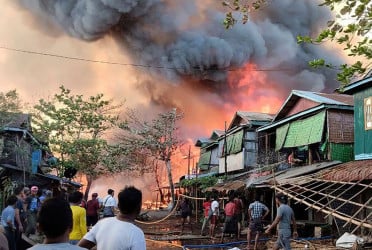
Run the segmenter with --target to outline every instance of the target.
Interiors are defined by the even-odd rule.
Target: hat
[[[31,191],[38,191],[38,187],[36,186],[32,186],[31,189]]]

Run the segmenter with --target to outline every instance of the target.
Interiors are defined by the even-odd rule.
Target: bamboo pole
[[[285,191],[285,190],[278,187],[276,187],[274,188],[281,192],[287,195],[295,200],[299,200],[296,196],[289,193]],[[318,206],[314,204],[310,204],[309,202],[303,201],[302,203],[313,208],[317,209],[318,210],[322,210]],[[346,217],[336,213],[333,216],[338,218],[342,220],[346,220],[350,219]],[[361,223],[361,222],[354,219],[351,219],[351,223],[352,223],[355,225],[360,225]],[[364,224],[364,227],[371,229],[372,229],[372,224]],[[329,212],[325,210],[323,210],[321,211],[328,214]]]

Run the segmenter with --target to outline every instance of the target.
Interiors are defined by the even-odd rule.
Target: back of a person
[[[70,240],[79,240],[84,236],[87,231],[86,224],[86,213],[85,209],[81,207],[76,205],[72,205],[71,208],[73,215],[73,229],[70,234]]]
[[[230,217],[234,215],[235,213],[235,203],[231,201],[229,202],[225,205],[225,214],[226,216],[230,216]]]
[[[99,208],[99,203],[97,199],[87,201],[87,208],[86,212],[88,216],[93,216],[97,215],[97,211]]]
[[[291,224],[291,220],[293,213],[293,211],[291,207],[285,204],[281,204],[278,209],[278,214],[280,214],[281,218],[279,222],[279,229],[290,229]]]
[[[264,209],[264,205],[258,201],[256,201],[250,205],[249,209],[251,209],[251,218],[254,219],[260,218],[262,216]]]
[[[211,202],[209,201],[205,201],[203,204],[204,212],[204,216],[207,217],[209,216],[209,212],[211,208]]]
[[[113,249],[132,250],[134,246],[139,246],[138,242],[144,241],[144,234],[142,230],[138,227],[130,222],[120,221],[115,217],[102,219],[98,222],[97,226],[92,228],[93,233],[96,235],[97,249]]]
[[[240,198],[234,198],[235,208],[235,213],[238,214],[242,213],[242,202]]]

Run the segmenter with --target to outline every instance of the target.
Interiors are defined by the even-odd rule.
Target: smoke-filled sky
[[[0,48],[0,93],[16,88],[23,100],[30,102],[50,96],[59,91],[57,86],[64,85],[75,93],[87,96],[102,93],[107,97],[119,101],[125,98],[127,106],[138,109],[148,117],[161,111],[176,108],[184,112],[185,117],[181,125],[184,137],[191,142],[195,142],[196,138],[209,136],[213,129],[223,129],[225,120],[229,123],[237,110],[275,113],[292,89],[331,92],[339,85],[334,81],[335,72],[308,68],[307,61],[321,57],[336,63],[340,61],[340,52],[320,46],[300,45],[296,43],[296,35],[314,35],[331,17],[326,8],[319,7],[316,0],[289,0],[271,1],[262,9],[252,13],[250,21],[246,24],[237,24],[227,31],[222,24],[225,10],[220,1],[214,0],[123,0],[119,1],[109,0],[19,0],[15,1],[1,0],[2,12],[0,19],[0,47],[100,61],[114,62],[119,64],[95,63],[19,52]]]

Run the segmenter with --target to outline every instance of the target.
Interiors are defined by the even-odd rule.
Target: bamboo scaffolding
[[[356,211],[358,212],[355,212],[351,218],[355,217],[355,216],[361,212],[365,207],[366,209],[366,204],[368,204],[372,199],[372,197],[370,197],[368,201],[362,206]],[[342,226],[345,227],[349,222],[350,224],[350,220],[349,220]],[[365,218],[366,220],[370,215],[372,212]]]
[[[370,212],[366,218],[362,220],[360,225],[358,226],[351,232],[352,234],[364,224],[372,214],[372,212]]]
[[[287,195],[295,200],[299,200],[296,196],[286,191],[285,189],[275,186],[274,188],[280,192],[281,192]],[[330,212],[324,209],[320,209],[320,207],[314,204],[310,204],[310,203],[306,201],[302,201],[302,203],[308,206],[316,209],[328,214]],[[353,219],[351,219],[351,223],[358,226],[358,225],[362,225],[367,228],[372,229],[372,224],[366,223],[368,224],[364,224],[360,221]],[[345,221],[349,219],[348,217],[341,215],[342,214],[335,213],[333,216]]]

